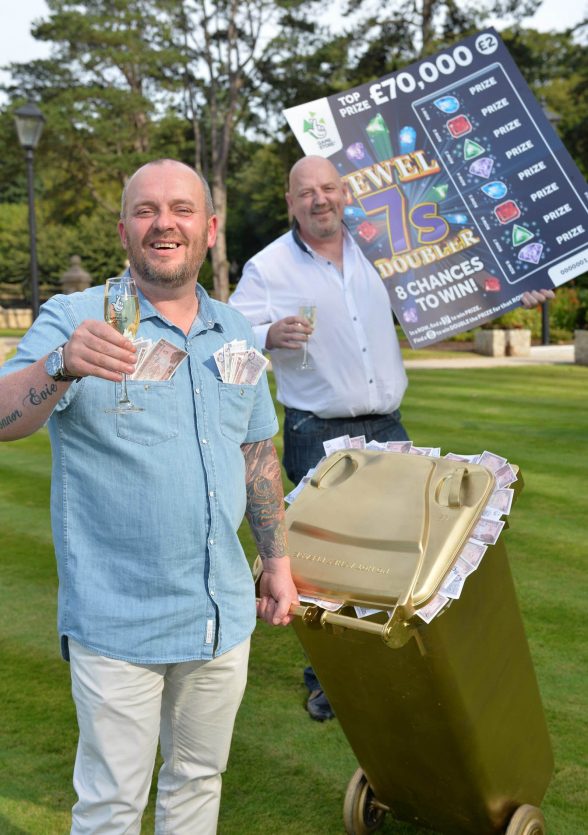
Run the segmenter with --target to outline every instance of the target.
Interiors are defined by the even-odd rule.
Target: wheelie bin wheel
[[[506,835],[545,835],[545,824],[544,817],[540,809],[528,804],[526,804],[519,807],[514,814],[511,819],[506,830]]]
[[[386,813],[385,810],[376,804],[373,792],[363,771],[360,767],[354,774],[350,781],[345,795],[343,813],[344,824],[347,835],[368,835],[381,827]]]

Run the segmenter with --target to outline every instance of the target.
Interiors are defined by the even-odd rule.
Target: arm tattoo
[[[21,410],[16,409],[0,419],[0,429],[5,429],[11,424],[16,422],[23,416]]]
[[[242,450],[245,458],[247,499],[246,517],[257,545],[261,558],[281,557],[286,554],[286,534],[280,466],[272,440],[267,440],[255,443],[242,445]]]
[[[32,406],[36,406],[41,405],[50,398],[57,392],[58,388],[55,382],[46,384],[39,390],[33,387],[30,388],[28,393],[23,401],[23,405],[28,404]]]

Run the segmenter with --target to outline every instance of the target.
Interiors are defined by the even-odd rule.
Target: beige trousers
[[[72,811],[72,835],[140,835],[142,814],[148,799],[158,741],[164,762],[158,777],[155,833],[159,835],[212,835],[216,834],[221,788],[221,774],[226,768],[235,718],[245,689],[249,651],[249,640],[213,660],[157,665],[139,665],[103,657],[70,640],[71,678],[80,734],[74,772],[74,786],[79,798]]]

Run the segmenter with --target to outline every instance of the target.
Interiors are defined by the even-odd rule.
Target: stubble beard
[[[341,223],[340,219],[335,212],[331,212],[327,217],[327,222],[320,222],[317,217],[316,217],[311,214],[310,223],[311,231],[314,237],[318,239],[325,239],[330,238],[336,235],[340,227]],[[318,217],[325,217],[324,214]]]
[[[145,282],[153,285],[174,288],[181,287],[197,278],[201,267],[206,257],[207,251],[207,238],[203,235],[200,240],[195,242],[191,252],[187,252],[183,263],[170,267],[164,265],[158,266],[150,262],[144,255],[141,249],[134,246],[128,239],[126,248],[132,274],[137,275]]]

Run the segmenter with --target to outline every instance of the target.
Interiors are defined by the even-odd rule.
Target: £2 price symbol
[[[496,51],[498,44],[497,38],[493,35],[489,33],[478,36],[475,43],[477,51],[484,55],[489,55]]]

